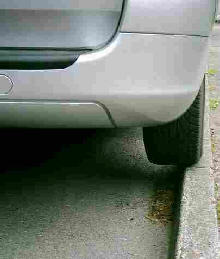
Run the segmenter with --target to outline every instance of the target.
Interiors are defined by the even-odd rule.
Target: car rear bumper
[[[1,103],[5,108],[0,110],[0,125],[1,123],[1,112],[11,109],[11,102],[16,104],[25,102],[38,103],[57,102],[68,103],[90,103],[99,104],[103,107],[103,115],[106,121],[106,111],[112,120],[110,125],[119,127],[136,126],[147,126],[160,124],[173,120],[179,116],[191,105],[199,90],[205,71],[207,59],[208,37],[175,35],[128,33],[118,33],[113,41],[103,49],[88,54],[84,54],[71,66],[65,69],[47,70],[1,70],[0,74],[8,76],[13,82],[13,87],[9,93],[0,95]],[[94,121],[97,117],[90,115],[82,125],[75,115],[75,122],[71,120],[71,127],[94,127]],[[30,111],[25,116],[25,109],[21,109],[23,118],[23,126],[30,126],[32,122]],[[33,113],[35,117],[35,126],[41,126],[41,117],[42,109],[36,108]],[[62,117],[62,109],[58,115],[52,113],[54,123]],[[97,127],[109,127],[110,120],[100,126],[97,122]],[[68,127],[68,119],[65,123]],[[78,116],[82,116],[81,111]],[[13,119],[10,124],[13,125]]]

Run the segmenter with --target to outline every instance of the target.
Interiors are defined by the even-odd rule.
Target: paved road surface
[[[160,190],[172,191],[178,183],[177,170],[173,167],[153,166],[147,161],[142,140],[142,132],[140,128],[136,129],[83,131],[76,130],[66,131],[21,131],[9,132],[1,131],[1,137],[7,142],[1,146],[4,151],[2,158],[2,170],[0,177],[0,259],[68,259],[73,258],[80,259],[147,258],[151,259],[168,258],[169,249],[172,245],[172,224],[154,223],[146,217],[151,207],[151,197]]]

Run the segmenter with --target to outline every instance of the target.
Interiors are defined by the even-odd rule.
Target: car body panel
[[[124,18],[121,29],[122,32],[156,33],[161,34],[175,34],[190,35],[207,36],[210,34],[216,10],[216,0],[172,0],[168,1],[164,0],[128,0],[125,13]]]
[[[0,5],[0,9],[29,9],[48,10],[52,10],[77,9],[88,9],[92,10],[93,9],[97,10],[98,9],[111,10],[120,11],[122,2],[121,0],[76,0],[72,1],[68,0],[37,0],[39,1],[33,0],[18,0],[20,1],[14,0],[1,0]]]
[[[102,105],[96,103],[88,102],[75,102],[61,101],[63,102],[55,101],[21,101],[17,100],[15,101],[12,100],[8,101],[4,101],[0,102],[0,119],[1,127],[13,127],[46,128],[110,128],[114,127],[111,118]]]
[[[0,33],[5,36],[0,38],[0,48],[29,48],[52,49],[56,48],[67,49],[91,49],[98,48],[108,42],[114,34],[118,25],[121,13],[112,11],[86,10],[49,10],[45,11],[39,10],[0,10],[0,24],[5,25],[0,27]]]
[[[94,121],[97,120],[97,127],[111,127],[150,126],[162,124],[176,119],[188,109],[197,96],[206,68],[208,48],[208,37],[215,18],[216,6],[216,0],[124,0],[78,0],[74,1],[60,0],[37,1],[31,0],[2,0],[0,4],[0,31],[2,36],[0,40],[0,50],[4,52],[4,62],[0,74],[10,79],[13,86],[8,93],[0,95],[0,104],[6,115],[0,115],[0,125],[11,118],[15,118],[10,109],[14,110],[19,121],[19,115],[25,126],[31,126],[31,116],[34,115],[34,127],[42,127],[42,110],[54,108],[54,112],[50,111],[50,127],[60,125],[59,120],[63,115],[66,123],[70,120],[70,127],[94,127]],[[53,52],[42,52],[42,49],[56,51],[64,49],[73,52],[69,57],[74,59],[74,64],[69,62],[67,66],[35,69],[29,61],[35,59],[46,64],[45,58],[54,59]],[[18,67],[4,70],[4,64],[8,65],[14,57],[22,60],[22,50],[27,61],[28,71]],[[83,104],[75,106],[74,103],[92,103],[94,112],[87,117],[87,108]],[[37,51],[29,59],[27,51]],[[65,112],[64,106],[68,107],[68,117]],[[81,118],[84,113],[87,122]],[[25,120],[22,116],[23,111],[26,115]],[[69,111],[75,116],[69,117]],[[63,59],[69,53],[64,53]],[[22,112],[16,114],[16,109]],[[1,93],[6,93],[4,88]]]
[[[48,48],[52,49],[56,48],[67,49],[95,49],[106,44],[112,38],[118,27],[120,21],[123,4],[123,0],[92,0],[88,1],[84,0],[77,1],[59,0],[48,1],[40,0],[36,1],[32,0],[25,0],[15,1],[1,0],[0,5],[0,48]]]
[[[1,96],[3,100],[56,100],[81,101],[88,102],[88,101],[101,103],[110,113],[117,127],[138,126],[145,126],[156,125],[170,121],[181,115],[191,104],[195,98],[199,90],[206,67],[208,42],[208,37],[187,36],[126,33],[119,33],[112,43],[100,50],[81,55],[77,61],[71,66],[65,69],[32,71],[4,70],[0,71],[0,74],[5,74],[13,81],[14,87],[7,96]]]

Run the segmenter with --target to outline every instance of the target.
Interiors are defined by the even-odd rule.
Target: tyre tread
[[[203,135],[204,106],[205,88],[204,79],[200,89],[200,90],[196,98],[193,103],[187,111],[180,117],[176,120],[160,126],[143,128],[144,141],[148,158],[152,163],[159,164],[175,164],[188,166],[197,162],[202,155]]]

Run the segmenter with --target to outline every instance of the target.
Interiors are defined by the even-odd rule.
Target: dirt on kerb
[[[154,223],[159,223],[164,225],[169,223],[173,221],[173,217],[174,197],[174,192],[171,190],[157,190],[154,196],[151,197],[149,201],[150,206],[149,211],[145,216],[145,217]]]
[[[217,204],[218,219],[220,222],[220,24],[215,24],[213,30],[211,39],[209,47],[209,55],[208,72],[207,70],[208,78],[208,87],[207,91],[209,91],[209,95],[210,117],[210,123],[211,143],[213,162],[212,168],[215,181],[215,188],[216,192]]]

